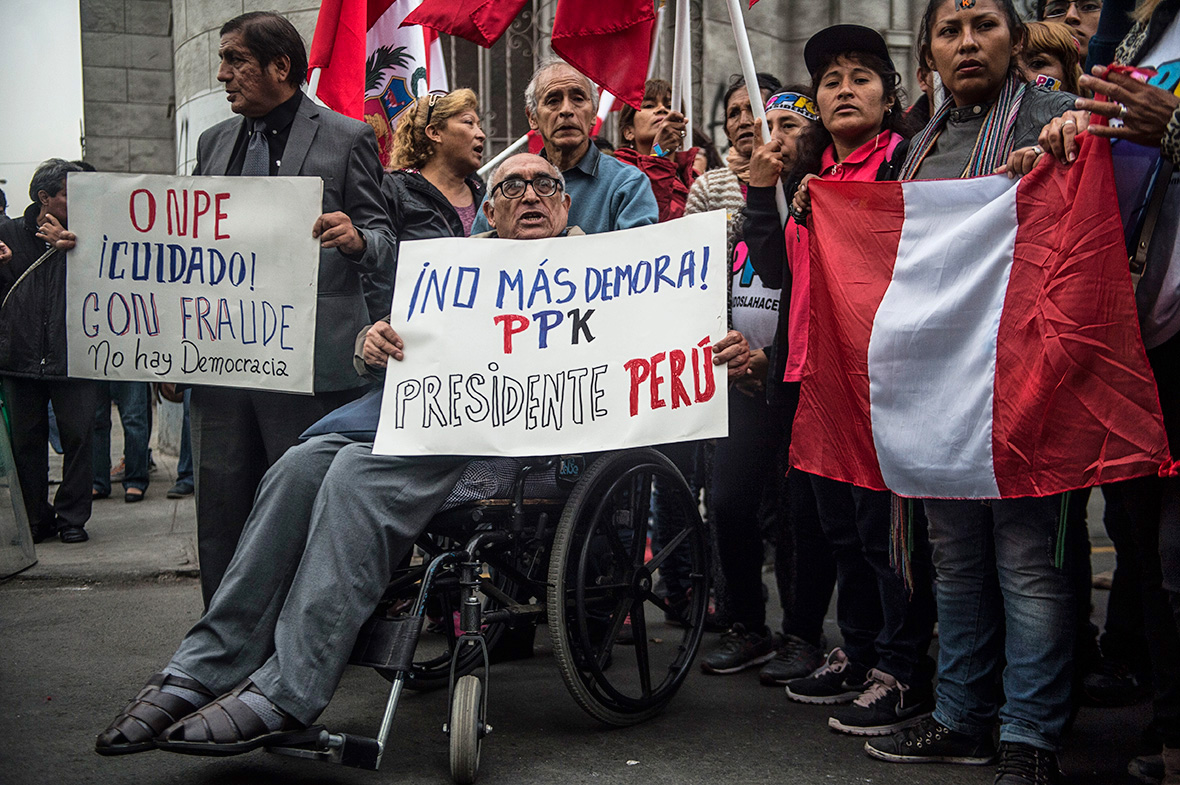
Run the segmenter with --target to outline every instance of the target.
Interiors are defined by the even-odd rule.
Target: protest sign
[[[726,334],[726,220],[720,210],[646,227],[589,236],[528,240],[446,238],[401,243],[391,322],[405,342],[405,360],[389,363],[374,453],[410,455],[444,454],[522,456],[586,452],[724,436],[727,432],[727,369],[713,365],[711,347]]]
[[[76,248],[69,252],[66,301],[69,375],[102,380],[160,381],[312,393],[314,373],[314,348],[319,242],[310,235],[322,204],[322,182],[317,178],[184,177],[81,173],[68,175],[70,229],[78,238]]]

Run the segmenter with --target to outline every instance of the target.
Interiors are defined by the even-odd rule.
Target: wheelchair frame
[[[524,465],[515,480],[513,498],[470,503],[438,515],[417,544],[431,558],[424,564],[397,571],[385,598],[405,602],[408,587],[418,587],[410,612],[381,617],[393,605],[387,603],[361,631],[350,662],[375,668],[392,683],[379,730],[373,739],[314,727],[299,745],[267,748],[270,752],[375,770],[380,766],[403,689],[440,687],[445,674],[448,691],[448,716],[442,730],[450,736],[451,777],[461,785],[476,781],[483,739],[492,731],[487,712],[492,648],[505,630],[547,619],[559,670],[576,703],[599,721],[618,727],[639,723],[659,713],[673,697],[691,668],[700,645],[707,610],[709,575],[707,539],[695,498],[677,468],[658,451],[642,448],[604,454],[583,472],[566,499],[525,499],[523,486],[531,472],[553,468],[554,459]],[[458,593],[458,636],[449,609],[444,617],[449,653],[421,664],[413,660],[430,601]],[[649,654],[645,606],[651,605],[684,628],[672,659],[657,682]],[[679,548],[689,557],[691,590],[688,608],[675,608],[654,593],[654,572]],[[651,488],[658,483],[682,523],[679,531],[648,559],[647,550]],[[608,674],[613,652],[627,619],[633,626],[639,694],[620,673]],[[544,559],[545,569],[537,575],[538,563]],[[556,526],[549,519],[560,510]]]

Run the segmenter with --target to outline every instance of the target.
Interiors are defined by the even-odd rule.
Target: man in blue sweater
[[[658,208],[647,177],[637,168],[600,153],[589,137],[596,118],[598,93],[591,81],[564,61],[556,60],[544,64],[535,71],[525,91],[527,117],[531,128],[539,132],[544,144],[542,154],[562,172],[566,182],[566,192],[573,198],[568,223],[578,226],[589,235],[657,223]],[[473,226],[472,235],[490,229],[481,209]]]

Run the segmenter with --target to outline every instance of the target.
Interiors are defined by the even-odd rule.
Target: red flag
[[[333,110],[360,120],[363,115],[368,4],[367,0],[324,0],[320,8],[309,57],[309,69],[322,69],[316,92],[317,97]]]
[[[405,18],[403,25],[419,25],[471,41],[485,48],[490,48],[504,33],[523,7],[527,0],[423,0],[420,6]]]
[[[638,109],[642,102],[656,14],[651,0],[558,0],[552,36],[553,50],[583,73],[625,102]]]
[[[1039,496],[1156,473],[1169,458],[1157,393],[1141,340],[1118,212],[1109,208],[1116,201],[1109,144],[1088,136],[1073,167],[1042,166],[1015,183],[998,176],[962,180],[813,184],[810,265],[811,322],[801,399],[792,434],[791,464],[812,473],[910,497],[987,498]]]
[[[411,104],[415,97],[432,89],[447,89],[447,77],[437,32],[419,27],[402,28],[403,18],[417,6],[418,0],[323,0],[309,57],[309,68],[320,70],[315,96],[335,111],[368,122],[376,133],[383,164],[390,165],[393,132],[401,115]]]

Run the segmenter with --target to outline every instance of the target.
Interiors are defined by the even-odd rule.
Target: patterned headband
[[[814,122],[819,120],[818,109],[813,100],[805,95],[793,92],[779,92],[769,98],[765,107],[766,112],[774,110],[784,110],[794,112],[807,119]]]

